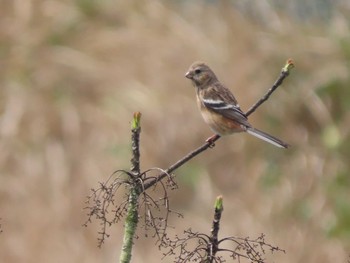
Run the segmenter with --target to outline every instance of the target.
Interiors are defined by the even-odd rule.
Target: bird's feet
[[[220,138],[220,135],[216,134],[213,135],[207,139],[206,140],[206,141],[209,145],[210,149],[211,148],[215,147],[215,141]]]

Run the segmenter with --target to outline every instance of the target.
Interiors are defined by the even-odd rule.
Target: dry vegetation
[[[273,255],[273,262],[345,262],[350,252],[350,149],[350,62],[350,6],[345,4],[332,7],[332,13],[327,20],[314,17],[302,20],[262,4],[260,16],[254,20],[244,9],[231,6],[225,1],[216,3],[140,1],[46,0],[5,0],[0,3],[0,221],[3,231],[0,235],[0,262],[116,262],[120,249],[122,223],[110,229],[111,237],[101,249],[97,248],[97,224],[82,228],[85,219],[84,202],[90,189],[106,179],[114,170],[129,168],[130,122],[134,111],[142,111],[142,168],[165,167],[202,143],[211,133],[200,117],[195,104],[194,91],[184,74],[190,64],[197,59],[208,62],[224,83],[235,92],[243,109],[247,110],[266,90],[273,83],[286,59],[292,56],[297,67],[280,89],[250,119],[254,125],[289,142],[293,147],[289,150],[281,150],[243,134],[220,139],[215,148],[207,151],[177,172],[179,189],[171,191],[172,208],[185,215],[184,219],[174,217],[171,222],[179,232],[190,226],[198,231],[208,232],[211,224],[212,205],[217,195],[223,194],[225,202],[221,234],[256,237],[264,233],[269,241],[286,250],[286,254]],[[161,254],[151,240],[144,238],[141,230],[135,243],[134,262],[157,262]]]

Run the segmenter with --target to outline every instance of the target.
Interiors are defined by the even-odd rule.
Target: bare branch
[[[215,206],[213,225],[210,236],[202,233],[194,232],[190,229],[184,232],[185,236],[181,237],[177,236],[173,239],[167,237],[163,239],[163,243],[161,247],[169,250],[164,253],[164,257],[169,256],[175,256],[175,262],[179,262],[183,263],[188,262],[203,262],[207,263],[220,262],[218,263],[226,262],[223,256],[229,257],[240,262],[242,258],[247,260],[250,262],[263,263],[267,262],[264,257],[267,247],[272,254],[275,251],[286,252],[283,250],[270,244],[265,241],[265,235],[261,234],[258,238],[254,239],[236,237],[232,236],[218,240],[219,225],[223,209],[222,198],[220,195],[217,199]],[[232,247],[230,248],[221,248],[224,242],[226,247]]]
[[[267,100],[269,99],[269,98],[272,94],[283,82],[286,77],[289,76],[290,72],[290,71],[294,66],[292,59],[288,59],[285,65],[282,69],[280,74],[278,78],[273,85],[263,97],[258,101],[246,112],[246,116],[248,116],[251,114],[260,106]]]

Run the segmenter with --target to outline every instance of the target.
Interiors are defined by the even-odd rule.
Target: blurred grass
[[[225,84],[233,90],[245,111],[273,84],[287,57],[293,57],[296,66],[291,75],[267,103],[251,116],[251,122],[256,126],[289,142],[293,148],[284,152],[244,134],[219,139],[215,148],[207,151],[177,172],[179,189],[170,192],[173,208],[185,215],[185,219],[173,218],[176,233],[189,226],[199,231],[209,231],[213,203],[217,195],[223,194],[225,207],[221,234],[257,237],[262,231],[271,242],[286,250],[286,254],[273,256],[273,262],[345,262],[350,252],[349,214],[350,99],[349,86],[350,54],[349,21],[350,8],[347,1],[297,1],[288,3],[276,1],[98,1],[86,0],[66,1],[48,0],[24,1],[15,0],[0,2],[0,148],[0,214],[3,232],[0,236],[0,254],[3,262],[112,262],[119,256],[122,223],[110,229],[112,236],[100,251],[96,246],[98,224],[85,229],[81,227],[85,220],[84,201],[89,189],[106,179],[114,170],[129,168],[130,122],[133,112],[141,111],[143,115],[141,141],[141,168],[166,167],[202,143],[212,133],[202,120],[195,105],[194,90],[183,75],[194,60],[206,60]],[[161,254],[149,239],[136,239],[134,262],[153,262]]]

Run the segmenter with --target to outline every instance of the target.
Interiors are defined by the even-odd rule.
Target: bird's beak
[[[185,75],[186,78],[191,79],[193,78],[193,73],[190,71],[188,71]]]

